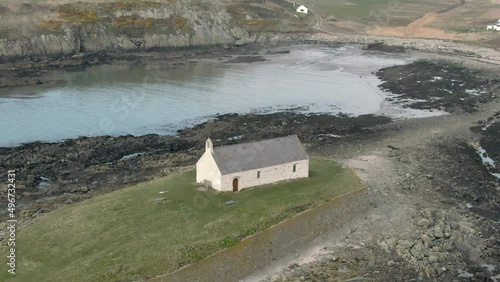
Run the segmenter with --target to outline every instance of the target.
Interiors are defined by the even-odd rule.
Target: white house
[[[496,24],[489,25],[487,26],[487,30],[493,30],[500,31],[500,18]]]
[[[206,140],[205,148],[205,152],[196,164],[196,179],[197,183],[203,184],[220,191],[238,191],[245,188],[278,182],[286,180],[309,177],[309,158],[297,136],[291,136],[269,139],[256,142],[224,146],[214,147],[210,138]]]
[[[297,11],[297,13],[309,14],[308,13],[308,8],[303,5],[302,5],[298,7],[296,11]]]

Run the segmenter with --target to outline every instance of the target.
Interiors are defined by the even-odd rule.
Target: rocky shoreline
[[[94,52],[79,53],[72,55],[34,56],[28,56],[12,58],[0,57],[0,95],[8,95],[9,90],[25,86],[50,87],[62,82],[54,79],[52,73],[83,71],[90,67],[102,65],[126,65],[133,66],[146,65],[152,62],[173,67],[184,64],[188,61],[194,61],[202,59],[218,59],[222,57],[234,57],[227,63],[238,63],[262,61],[261,54],[276,54],[290,52],[285,48],[291,44],[324,44],[330,46],[337,46],[341,43],[327,42],[323,43],[308,40],[306,36],[298,34],[284,35],[263,34],[262,40],[243,45],[233,45],[223,44],[203,46],[159,48],[154,48],[141,51],[105,50]]]
[[[214,46],[204,47],[183,48],[170,48],[147,52],[115,52],[103,51],[92,53],[82,53],[69,56],[37,57],[27,57],[15,59],[6,59],[0,65],[0,90],[5,93],[8,93],[10,89],[32,85],[36,85],[40,87],[53,85],[59,83],[59,81],[54,81],[50,74],[56,72],[69,72],[82,71],[89,67],[107,64],[127,64],[132,66],[144,64],[150,61],[155,61],[159,60],[165,64],[172,65],[183,62],[192,58],[198,58],[215,57],[219,54],[230,51],[227,47],[221,46]]]
[[[406,65],[389,67],[382,69],[377,72],[377,76],[384,81],[380,86],[394,95],[391,99],[402,105],[413,109],[442,110],[452,113],[459,112],[464,112],[469,113],[477,110],[478,103],[487,103],[495,99],[495,95],[500,87],[500,79],[496,76],[489,73],[467,68],[459,64],[442,61],[436,61],[420,60]],[[408,102],[408,100],[417,102]]]

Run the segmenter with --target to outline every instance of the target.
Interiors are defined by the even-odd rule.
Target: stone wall
[[[257,169],[234,173],[222,176],[221,187],[221,191],[232,191],[232,185],[234,178],[238,178],[238,186],[239,190],[246,188],[294,179],[308,177],[309,173],[309,159],[305,160],[267,167]],[[293,166],[296,165],[296,171],[293,173]],[[257,179],[257,172],[260,171],[260,177]]]
[[[218,190],[221,190],[221,173],[217,166],[212,154],[210,151],[205,151],[205,152],[196,164],[196,179],[197,183],[201,183],[211,187]]]
[[[170,281],[174,282],[193,281],[202,282],[206,281],[231,282],[240,280],[264,268],[279,259],[293,254],[293,250],[297,250],[308,247],[313,240],[340,226],[356,215],[365,212],[369,207],[366,189],[361,189],[335,199],[327,203],[301,213],[290,219],[248,238],[229,248],[221,251],[194,264],[185,267],[175,272],[152,279],[154,281]]]

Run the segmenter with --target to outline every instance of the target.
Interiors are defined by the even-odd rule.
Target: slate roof
[[[214,147],[214,158],[220,170],[222,175],[261,168],[308,159],[307,153],[296,135],[282,137],[264,140],[256,142],[239,144],[226,146]]]

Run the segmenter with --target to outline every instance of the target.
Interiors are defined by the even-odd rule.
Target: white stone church
[[[283,137],[253,142],[226,146],[214,147],[210,138],[206,141],[205,148],[205,152],[196,164],[196,179],[197,183],[203,184],[220,191],[238,191],[242,189],[286,180],[302,178],[309,176],[309,158],[297,135]]]

